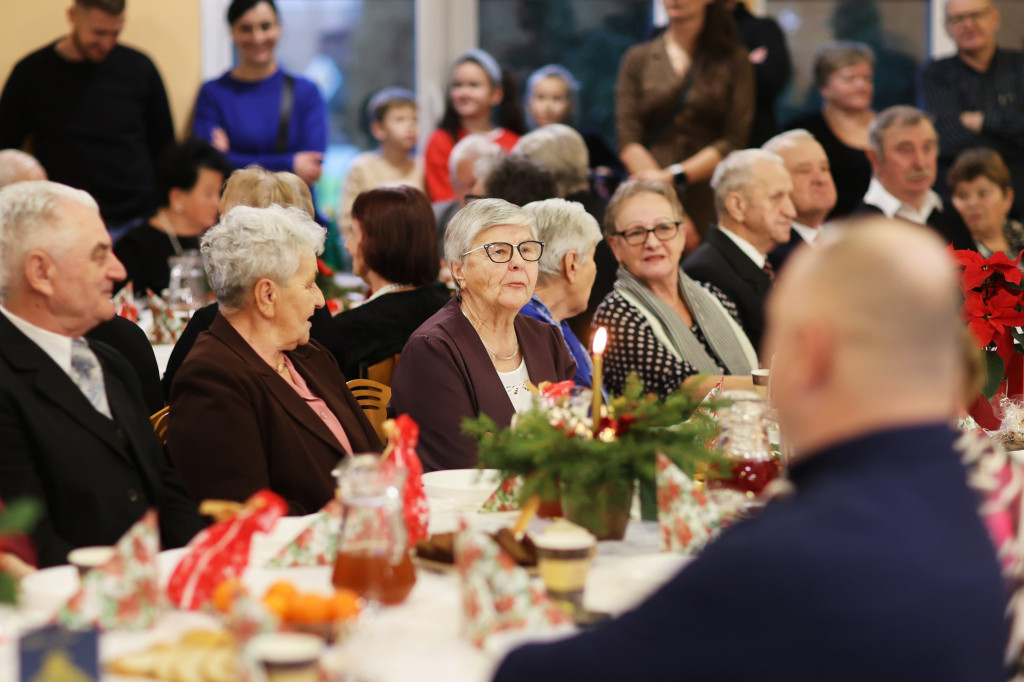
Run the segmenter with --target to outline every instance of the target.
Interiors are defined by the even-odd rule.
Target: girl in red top
[[[454,198],[448,163],[450,153],[456,142],[469,133],[478,133],[487,135],[509,152],[526,130],[514,82],[504,72],[492,56],[483,50],[471,49],[461,55],[453,66],[444,115],[428,142],[425,157],[425,170],[427,191],[432,201],[446,201]],[[497,127],[492,120],[492,111],[497,106]]]

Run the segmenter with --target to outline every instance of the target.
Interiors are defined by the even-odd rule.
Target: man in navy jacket
[[[948,424],[955,411],[961,373],[955,271],[938,238],[925,229],[878,217],[794,255],[778,281],[768,305],[767,358],[773,353],[773,394],[782,429],[795,454],[791,471],[794,494],[771,502],[759,515],[730,529],[637,609],[590,631],[556,643],[526,646],[511,653],[496,672],[496,682],[563,680],[774,680],[799,681],[1003,680],[1002,656],[1007,634],[1004,612],[1006,600],[993,547],[977,514],[978,499],[968,489]]]

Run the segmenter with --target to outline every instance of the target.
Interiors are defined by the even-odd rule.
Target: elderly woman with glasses
[[[544,243],[538,240],[534,216],[501,199],[482,199],[470,203],[454,216],[445,234],[444,251],[456,288],[456,297],[425,322],[406,343],[393,378],[391,407],[395,414],[408,413],[420,426],[419,454],[425,471],[474,467],[477,463],[476,442],[460,433],[462,419],[486,414],[501,427],[508,427],[514,414],[530,409],[531,397],[525,382],[572,380],[576,367],[558,328],[519,314],[534,294]]]
[[[736,385],[749,385],[750,371],[758,366],[754,349],[738,323],[734,304],[716,288],[692,280],[679,268],[689,222],[673,189],[665,184],[629,180],[619,187],[608,204],[605,219],[605,235],[620,266],[614,289],[596,310],[593,325],[608,328],[609,338],[604,358],[605,375],[604,386],[611,394],[621,393],[629,372],[637,372],[647,391],[665,397],[692,375],[739,375]]]
[[[350,454],[381,450],[381,443],[349,389],[334,357],[309,336],[314,311],[324,306],[324,298],[316,284],[316,258],[323,250],[326,232],[301,208],[236,206],[202,237],[201,248],[208,277],[220,308],[209,328],[200,334],[171,385],[168,452],[190,493],[198,500],[210,498],[243,501],[259,490],[267,487],[285,499],[292,514],[313,514],[334,497],[333,467]]]

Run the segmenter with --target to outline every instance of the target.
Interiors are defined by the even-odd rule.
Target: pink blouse
[[[292,380],[292,384],[299,396],[304,399],[307,405],[320,417],[342,446],[346,453],[352,454],[352,447],[348,437],[339,421],[323,400],[311,392],[302,376],[298,373],[289,357],[286,354],[284,362]]]

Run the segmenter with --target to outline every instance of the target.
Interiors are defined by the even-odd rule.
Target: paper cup
[[[583,596],[588,572],[596,547],[596,537],[580,528],[580,533],[559,533],[555,534],[543,533],[534,539],[538,554],[538,567],[540,575],[550,596],[561,606],[572,612],[577,612],[583,610]]]
[[[763,400],[768,400],[768,392],[770,373],[770,369],[753,369],[751,372],[752,381],[754,386],[754,389]]]
[[[113,546],[89,546],[74,549],[68,553],[68,562],[77,568],[80,577],[95,568],[104,565],[114,557],[115,551]]]
[[[324,639],[318,635],[298,633],[272,633],[257,636],[252,639],[247,648],[247,653],[265,670],[267,682],[317,682],[319,675],[319,659],[324,650]]]

